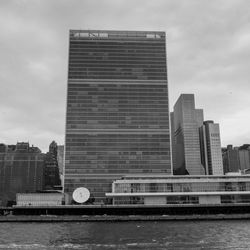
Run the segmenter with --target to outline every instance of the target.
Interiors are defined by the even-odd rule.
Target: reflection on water
[[[250,221],[242,221],[207,221],[165,222],[95,222],[67,223],[0,223],[0,249],[91,249],[173,249],[250,249],[249,234],[250,236]]]

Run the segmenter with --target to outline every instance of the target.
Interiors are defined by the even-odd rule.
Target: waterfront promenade
[[[131,206],[125,205],[86,205],[54,206],[48,207],[26,206],[0,207],[1,216],[0,217],[0,222],[57,222],[102,221],[109,221],[113,222],[118,221],[154,221],[189,220],[213,220],[236,219],[250,219],[250,204],[234,204],[212,205],[205,205],[207,206],[196,204],[188,204],[176,205],[161,206],[155,206],[135,205]]]
[[[89,216],[62,216],[50,215],[38,216],[34,215],[18,216],[10,215],[4,216],[0,216],[0,223],[7,222],[21,222],[19,223],[28,222],[38,222],[43,223],[43,222],[47,223],[52,222],[50,223],[71,222],[126,222],[133,221],[137,222],[142,221],[178,221],[209,220],[239,220],[243,219],[248,220],[250,219],[250,213],[248,214],[226,214],[194,215],[152,215],[144,216],[140,215],[132,216],[107,216],[103,215]]]

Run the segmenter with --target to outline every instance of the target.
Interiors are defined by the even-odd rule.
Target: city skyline
[[[51,140],[56,140],[60,144],[64,144],[67,74],[68,52],[68,31],[73,28],[85,29],[138,30],[158,30],[166,32],[169,85],[170,111],[174,110],[173,105],[181,93],[194,93],[196,98],[196,105],[205,111],[205,120],[214,120],[220,124],[222,147],[228,144],[241,145],[250,141],[249,115],[248,117],[250,101],[247,95],[250,89],[248,84],[250,59],[249,58],[250,40],[249,31],[250,21],[247,1],[213,1],[209,3],[194,1],[185,2],[181,1],[158,1],[154,3],[150,1],[133,1],[133,8],[125,1],[75,1],[74,3],[66,1],[55,2],[47,1],[4,1],[0,3],[1,48],[1,57],[0,61],[2,68],[0,76],[1,88],[0,104],[1,128],[0,138],[2,143],[9,144],[14,144],[18,141],[27,141],[41,148],[43,152],[47,150]]]

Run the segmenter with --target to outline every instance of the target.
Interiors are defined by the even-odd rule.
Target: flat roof
[[[140,197],[146,197],[173,196],[209,196],[228,195],[249,195],[250,193],[250,191],[205,191],[201,192],[195,191],[191,191],[187,192],[122,192],[118,193],[114,192],[110,193],[105,193],[106,197],[135,197],[133,196]]]
[[[185,179],[210,179],[219,178],[223,179],[234,178],[250,178],[250,176],[249,174],[245,174],[241,175],[242,174],[228,175],[180,175],[154,174],[142,174],[144,175],[138,174],[133,174],[129,175],[125,175],[120,178],[123,179],[164,179]]]
[[[167,175],[163,176],[155,175],[147,176],[149,175],[144,175],[142,176],[125,176],[119,179],[113,181],[113,184],[118,184],[141,183],[210,183],[231,182],[240,182],[244,181],[246,182],[250,182],[250,175],[239,175],[231,176],[233,175],[226,176],[222,175],[212,176],[192,176],[188,175],[180,176],[171,176]]]
[[[73,37],[77,37],[96,38],[140,38],[153,39],[157,39],[164,38],[166,35],[164,31],[139,31],[111,30],[77,30],[71,29],[70,32],[70,36]]]

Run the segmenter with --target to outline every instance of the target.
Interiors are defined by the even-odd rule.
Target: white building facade
[[[120,205],[118,204],[136,205],[140,204],[145,205],[191,204],[194,205],[221,204],[221,205],[230,203],[241,204],[250,204],[250,179],[249,175],[225,176],[164,176],[160,175],[148,176],[127,176],[120,180],[114,181],[112,187],[112,193],[106,193],[106,196],[113,199],[113,204]]]

